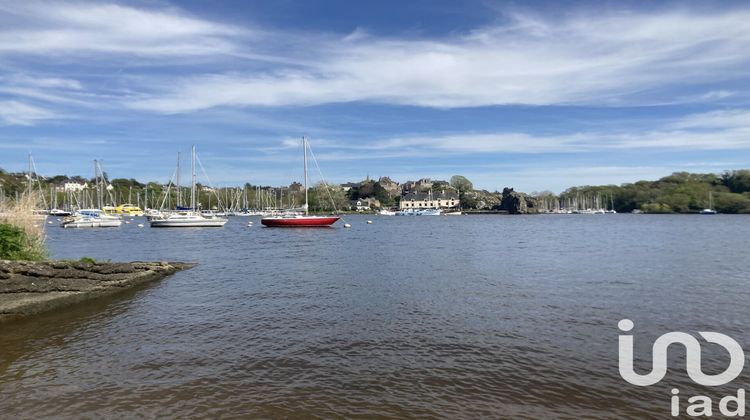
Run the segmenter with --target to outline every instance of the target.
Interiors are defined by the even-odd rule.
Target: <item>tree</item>
[[[380,201],[382,205],[387,206],[392,206],[394,202],[394,199],[388,191],[378,183],[374,183],[373,195],[376,199]]]
[[[736,170],[734,171],[727,171],[722,174],[721,179],[722,183],[729,188],[730,191],[734,193],[739,193],[750,192],[750,170]]]
[[[721,193],[716,196],[715,203],[716,210],[722,213],[746,213],[750,212],[750,198],[742,194],[730,193]]]
[[[348,203],[347,197],[344,191],[340,186],[332,184],[327,184],[323,182],[320,182],[308,190],[309,210],[314,211],[333,211],[342,209],[346,207]]]
[[[450,185],[454,188],[462,192],[469,191],[473,191],[473,186],[472,182],[465,177],[460,175],[453,175],[450,180]]]
[[[375,182],[371,180],[366,180],[361,183],[358,189],[358,198],[364,198],[373,197],[375,193]]]

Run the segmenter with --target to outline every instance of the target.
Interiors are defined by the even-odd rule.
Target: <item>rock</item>
[[[507,187],[503,189],[500,205],[496,208],[497,210],[506,211],[511,214],[519,214],[536,213],[538,208],[536,199],[523,193],[517,192],[512,188]]]
[[[37,262],[0,260],[0,322],[19,318],[62,307],[117,292],[166,277],[178,271],[191,268],[195,264],[172,262],[140,262],[126,263],[104,262],[89,263],[68,261],[53,261]]]

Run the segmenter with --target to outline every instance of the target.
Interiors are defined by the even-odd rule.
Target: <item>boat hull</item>
[[[150,226],[153,228],[192,227],[223,227],[228,221],[224,219],[210,220],[193,221],[185,220],[161,220],[152,219],[150,222]]]
[[[118,227],[121,225],[121,221],[117,220],[85,220],[83,221],[74,221],[64,222],[61,226],[64,228],[97,228],[114,227]]]
[[[335,216],[329,217],[307,217],[303,216],[301,217],[279,217],[265,218],[261,219],[261,223],[265,226],[270,227],[329,227],[341,218]]]

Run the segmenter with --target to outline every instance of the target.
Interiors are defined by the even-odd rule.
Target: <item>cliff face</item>
[[[69,305],[89,299],[118,292],[122,290],[166,277],[180,270],[191,268],[193,264],[172,262],[94,263],[63,261],[51,261],[37,262],[0,260],[0,322],[18,318]]]
[[[503,188],[501,202],[498,209],[506,211],[511,214],[520,214],[535,213],[539,210],[535,199],[523,193],[515,192],[513,188]]]

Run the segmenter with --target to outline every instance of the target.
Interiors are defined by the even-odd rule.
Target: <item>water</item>
[[[669,389],[677,386],[685,397],[702,394],[718,398],[747,385],[747,373],[725,387],[705,388],[692,384],[684,373],[684,351],[671,353],[670,372],[660,385],[637,388],[620,378],[617,368],[617,322],[625,317],[634,320],[639,371],[650,365],[650,347],[656,337],[668,331],[716,331],[728,334],[750,350],[748,252],[750,216],[551,215],[547,216],[383,217],[348,216],[352,229],[274,229],[245,226],[246,219],[233,219],[222,229],[140,229],[133,222],[118,229],[67,230],[49,227],[49,243],[54,258],[196,261],[198,266],[157,283],[110,298],[14,324],[0,325],[0,412],[4,418],[74,417],[265,417],[636,418],[669,416]],[[726,368],[726,352],[705,344],[704,371],[716,373]]]

